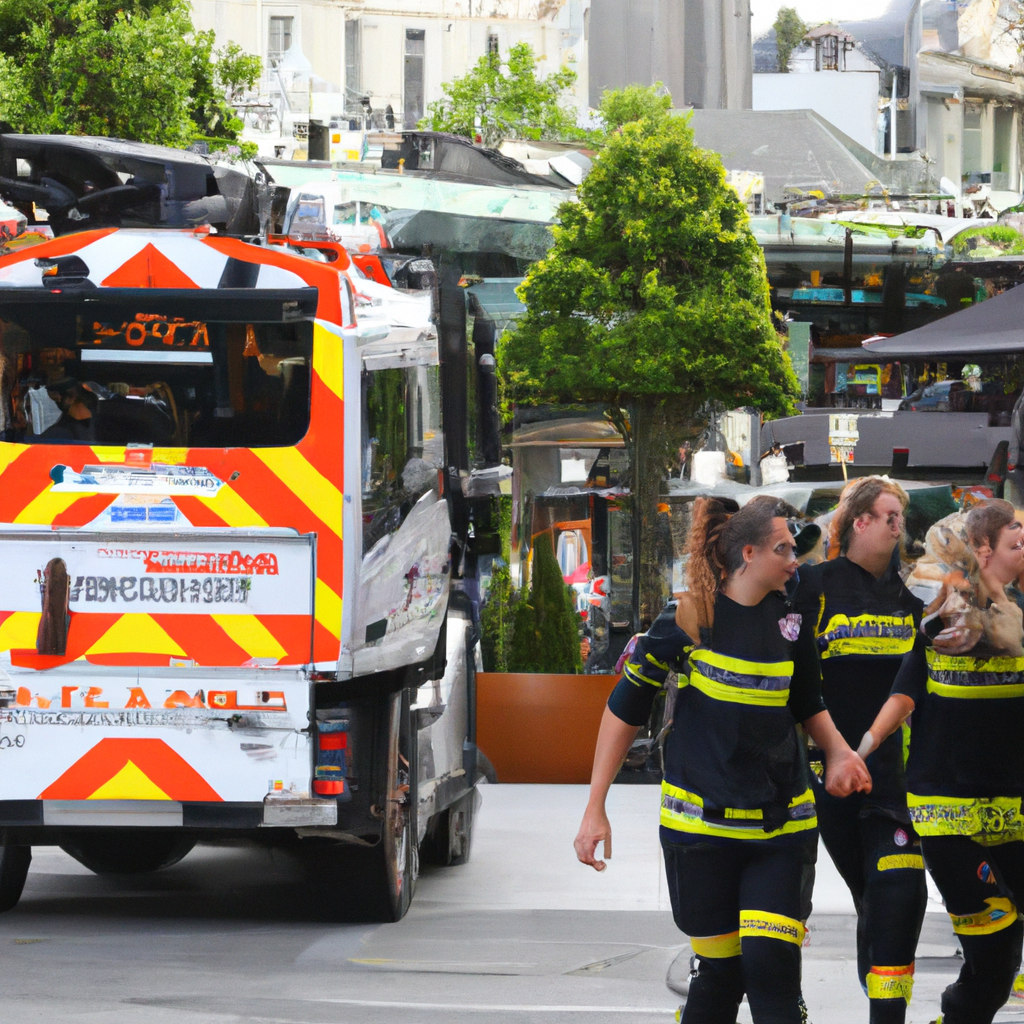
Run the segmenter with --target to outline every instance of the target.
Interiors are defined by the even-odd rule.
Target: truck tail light
[[[346,718],[317,722],[317,745],[313,784],[313,791],[320,796],[334,797],[340,800],[351,800],[350,786],[347,779],[349,763],[349,744],[348,740],[349,720]]]

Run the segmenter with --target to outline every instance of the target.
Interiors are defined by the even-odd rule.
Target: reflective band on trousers
[[[784,916],[763,911],[741,910],[739,935],[741,940],[749,938],[767,938],[785,941],[801,946],[805,935],[805,928],[800,921]]]
[[[793,671],[793,662],[759,663],[730,657],[708,650],[697,648],[690,653],[691,673],[688,684],[714,699],[751,705],[784,707],[788,703],[790,683]],[[680,687],[688,685],[681,676]]]
[[[955,699],[1006,699],[1024,696],[1024,657],[996,657],[990,658],[956,657],[939,654],[930,646],[926,653],[928,665],[927,691],[938,696]]]
[[[958,915],[950,913],[951,920],[954,932],[961,935],[983,935],[998,932],[1011,926],[1018,918],[1018,912],[1011,900],[1004,897],[994,897],[985,900],[988,909],[971,915]]]
[[[894,999],[903,998],[909,1005],[913,987],[914,963],[908,965],[888,967],[882,966],[872,966],[866,980],[867,992],[869,999]]]
[[[877,863],[877,870],[881,872],[891,870],[907,869],[924,870],[924,863],[923,856],[919,854],[899,854],[880,857]]]
[[[762,828],[763,812],[759,809],[741,809],[727,808],[714,810],[719,822],[705,821],[704,800],[698,795],[663,781],[660,821],[662,826],[677,831],[728,838],[751,839],[766,839],[781,835],[816,828],[817,822],[813,792],[810,788],[791,801],[788,808],[790,819],[779,829],[769,833]]]
[[[709,959],[724,959],[739,956],[741,952],[740,933],[736,931],[727,934],[705,937],[690,937],[690,941],[693,951],[697,956]]]
[[[818,628],[816,635],[822,659],[847,655],[901,657],[912,649],[915,636],[913,616],[879,616],[866,614],[852,617],[842,614],[832,615],[824,629]]]
[[[1021,797],[964,798],[908,793],[907,800],[910,817],[918,834],[924,836],[967,835],[980,839],[986,836],[1000,836],[1006,841],[1024,838],[1024,816],[1021,811]]]

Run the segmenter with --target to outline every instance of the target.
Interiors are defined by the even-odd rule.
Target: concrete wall
[[[592,54],[589,93],[591,107],[599,104],[602,91],[632,84],[650,85],[659,80],[670,90],[675,106],[721,109],[751,109],[752,50],[749,0],[592,0],[590,19],[590,50]]]
[[[753,76],[753,110],[781,110],[812,109],[853,139],[874,153],[878,153],[877,136],[879,74],[877,70],[866,72],[825,72],[758,74]]]

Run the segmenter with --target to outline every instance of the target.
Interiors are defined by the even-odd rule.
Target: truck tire
[[[5,912],[14,908],[20,900],[31,861],[31,847],[12,843],[5,840],[0,847],[0,912]]]
[[[420,852],[421,861],[442,867],[464,865],[470,857],[473,823],[476,809],[481,799],[480,795],[475,787],[447,807],[430,818]]]
[[[81,834],[65,834],[59,845],[61,849],[96,874],[142,874],[172,866],[188,854],[195,845],[196,839],[168,830],[157,833],[133,832],[126,830],[82,830]]]

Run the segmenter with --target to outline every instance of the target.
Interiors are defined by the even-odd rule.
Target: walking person
[[[1021,959],[1024,926],[1018,910],[1024,900],[1024,743],[1024,629],[1020,607],[1005,592],[1024,570],[1024,531],[1008,501],[991,500],[973,507],[964,518],[962,539],[969,560],[956,579],[949,578],[935,604],[946,617],[924,622],[924,632],[935,635],[931,645],[920,634],[898,675],[891,695],[860,745],[861,752],[875,750],[913,712],[907,771],[908,806],[915,829],[921,837],[925,862],[943,898],[963,950],[964,963],[957,981],[945,989],[941,1002],[940,1024],[990,1024],[1009,996]]]
[[[909,501],[904,489],[889,479],[875,476],[856,479],[845,488],[829,528],[829,561],[801,568],[795,607],[812,623],[821,661],[823,698],[839,732],[850,745],[857,745],[888,698],[904,656],[911,651],[920,623],[922,603],[905,588],[898,572],[904,513]],[[902,737],[897,731],[882,744],[866,761],[872,780],[871,791],[839,799],[829,794],[819,782],[815,788],[819,829],[825,847],[850,890],[857,912],[858,975],[869,1000],[869,1024],[904,1024],[913,984],[915,952],[928,900],[920,842],[911,825],[907,808]],[[811,747],[811,762],[816,774],[828,764],[827,754]]]
[[[606,794],[640,726],[647,721],[655,696],[674,667],[680,674],[664,755],[661,813],[661,837],[674,920],[690,938],[697,964],[682,1017],[683,1024],[734,1024],[741,999],[746,993],[755,1024],[800,1024],[803,1017],[801,993],[802,887],[816,855],[817,833],[814,800],[803,742],[795,726],[800,722],[829,757],[827,788],[837,796],[871,788],[867,768],[838,733],[823,705],[811,623],[802,623],[786,594],[796,575],[794,544],[781,503],[763,495],[731,516],[723,503],[706,498],[695,501],[687,570],[689,590],[674,609],[670,606],[639,641],[605,709],[597,743],[589,801],[574,845],[580,861],[602,871],[606,864],[595,857],[599,842],[611,857],[611,829],[605,810]]]

